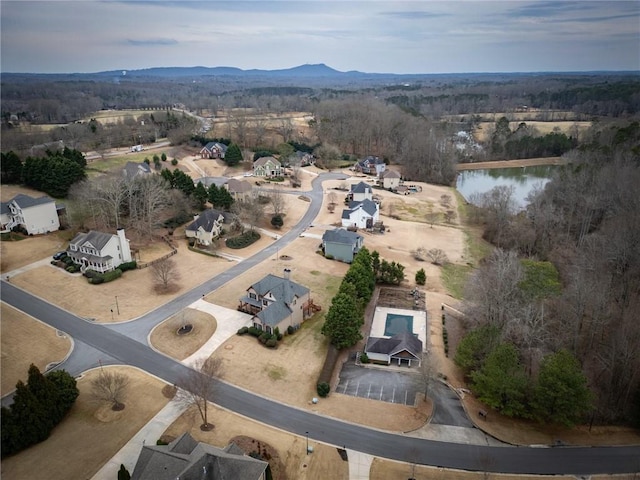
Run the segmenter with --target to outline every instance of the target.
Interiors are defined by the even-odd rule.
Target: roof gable
[[[267,156],[265,157],[261,157],[257,159],[254,163],[254,167],[259,166],[264,166],[270,163],[276,166],[276,167],[280,167],[281,165],[279,161],[275,158],[272,156]]]
[[[212,209],[207,209],[199,215],[199,217],[186,227],[186,230],[193,231],[197,230],[201,228],[206,231],[210,231],[213,229],[217,222],[224,222],[224,216],[219,211]]]
[[[17,206],[23,209],[35,206],[50,203],[55,201],[47,196],[35,198],[25,194],[18,194],[9,202],[15,202]]]
[[[349,231],[343,228],[340,228],[332,230],[327,230],[323,235],[322,240],[327,242],[340,244],[353,245],[357,244],[359,240],[364,238],[362,236],[354,232]]]
[[[113,237],[116,237],[116,235],[95,231],[91,230],[90,232],[86,233],[80,233],[75,236],[69,243],[75,245],[78,247],[88,245],[98,250],[102,250]]]

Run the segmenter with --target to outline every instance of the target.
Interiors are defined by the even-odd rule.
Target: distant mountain
[[[88,75],[107,76],[111,77],[118,76],[141,77],[191,77],[214,76],[230,76],[243,77],[254,76],[277,77],[324,77],[353,76],[368,75],[361,72],[341,72],[330,67],[324,64],[306,64],[286,69],[272,70],[251,69],[247,71],[239,68],[223,66],[219,67],[205,67],[201,66],[191,67],[162,67],[134,70],[118,70],[99,72]]]

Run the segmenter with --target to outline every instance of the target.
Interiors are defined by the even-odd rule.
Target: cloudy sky
[[[96,1],[90,0],[58,1],[1,0],[1,72],[88,72],[168,66],[231,66],[247,69],[272,69],[287,68],[307,63],[324,63],[340,71],[354,70],[381,73],[427,73],[640,70],[640,1],[446,1],[342,1],[338,0],[258,1]]]

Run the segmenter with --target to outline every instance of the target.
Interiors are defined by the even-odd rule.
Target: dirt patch
[[[129,377],[129,389],[124,401],[126,408],[119,412],[113,412],[109,406],[104,407],[95,404],[90,397],[91,382],[98,374],[97,370],[90,371],[78,380],[80,395],[72,409],[63,422],[55,428],[48,439],[20,453],[2,461],[2,477],[17,480],[50,480],[55,472],[55,478],[90,478],[129,441],[131,437],[169,402],[162,392],[165,383],[134,368],[128,367],[107,367],[117,369]],[[43,468],[43,459],[46,459],[46,468]],[[148,439],[153,442],[157,439]]]
[[[278,450],[273,447],[269,444],[246,436],[238,436],[231,439],[229,443],[233,443],[241,449],[246,455],[250,455],[261,459],[268,462],[270,467],[273,478],[286,480],[285,467],[281,459]]]
[[[68,337],[45,324],[28,316],[4,303],[0,307],[1,320],[0,324],[1,346],[1,395],[5,395],[14,390],[18,380],[26,381],[29,367],[33,362],[43,373],[49,363],[60,363],[70,351],[72,343]],[[26,356],[25,352],[30,352]]]
[[[217,321],[213,316],[195,309],[186,309],[166,320],[153,329],[150,338],[150,343],[159,351],[169,356],[178,360],[183,360],[194,353],[207,342],[208,339],[214,334],[217,327]],[[187,324],[191,326],[191,331],[187,334],[180,334],[179,329],[183,324]]]

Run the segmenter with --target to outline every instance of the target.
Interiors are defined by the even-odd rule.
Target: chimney
[[[285,268],[284,271],[284,277],[286,280],[290,280],[290,276],[291,270],[289,268]]]
[[[128,262],[132,261],[131,250],[130,252],[129,240],[125,236],[125,230],[122,228],[117,229],[117,235],[119,240],[120,246],[120,250],[122,257],[122,262]]]

